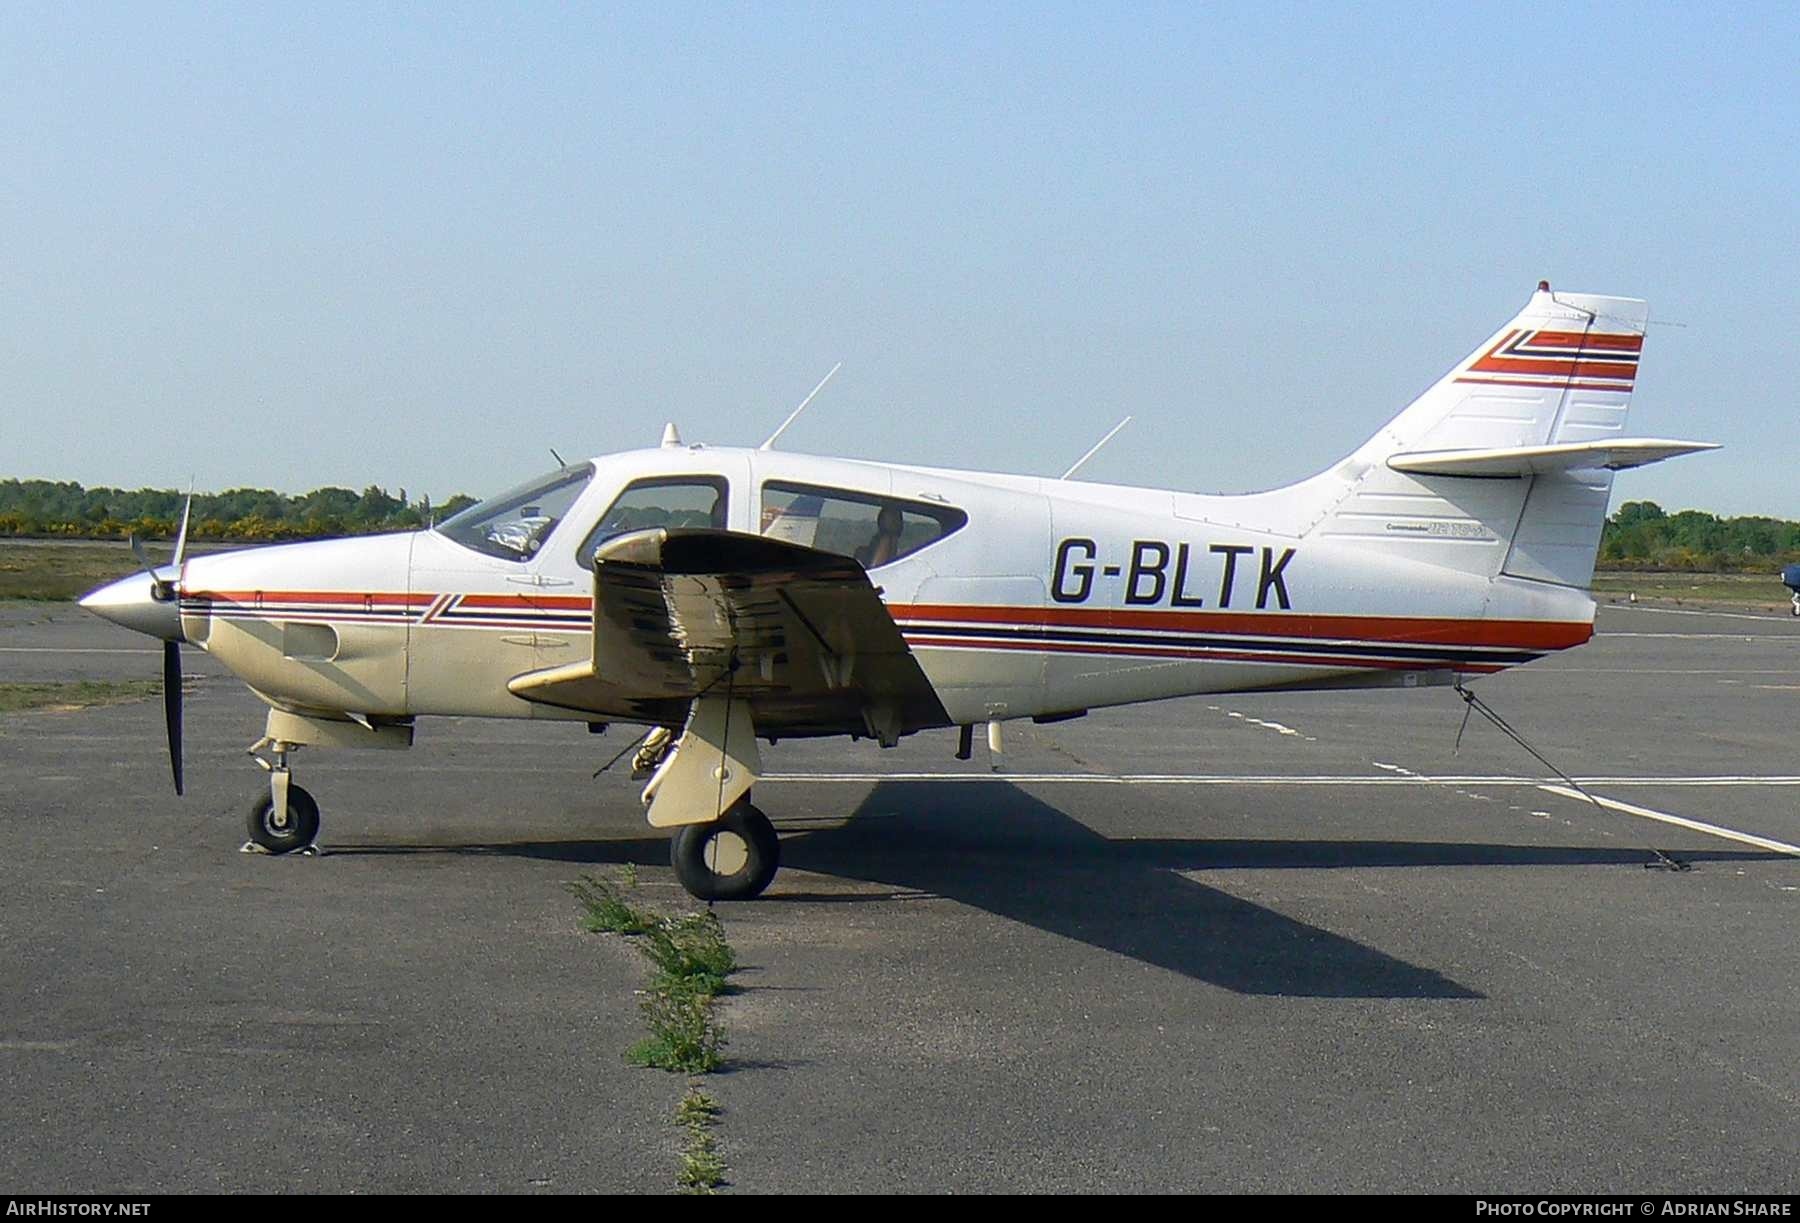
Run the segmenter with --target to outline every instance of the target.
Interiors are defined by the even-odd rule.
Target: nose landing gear
[[[270,775],[269,791],[256,799],[247,815],[250,841],[245,847],[276,855],[305,850],[314,845],[321,824],[318,803],[307,790],[292,783],[288,757],[299,745],[264,737],[251,747],[250,754]],[[269,749],[269,759],[260,754],[265,747]]]

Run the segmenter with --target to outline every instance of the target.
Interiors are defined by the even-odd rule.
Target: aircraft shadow
[[[940,895],[988,912],[1243,994],[1340,998],[1480,998],[1481,994],[1437,972],[1175,874],[1205,860],[1205,842],[1114,842],[1013,785],[982,787],[976,803],[970,788],[923,782],[890,782],[876,785],[847,823],[783,840],[783,865]]]
[[[1181,871],[1437,866],[1643,865],[1654,860],[1646,850],[1447,843],[1176,839],[1113,841],[1015,786],[981,787],[978,802],[971,787],[922,782],[878,783],[846,824],[783,839],[783,865],[945,896],[976,908],[1244,994],[1352,998],[1479,998],[1482,994],[1433,970],[1186,878]],[[1758,851],[1708,851],[1681,855],[1686,861],[1769,859],[1781,856]]]
[[[1243,994],[1327,998],[1481,998],[1483,994],[1430,969],[1187,878],[1178,872],[1437,866],[1643,866],[1654,859],[1642,849],[1346,840],[1153,839],[1113,841],[1014,785],[969,787],[927,782],[883,782],[873,788],[846,823],[784,833],[783,867],[878,884],[890,890],[874,897],[785,892],[780,879],[763,903],[842,903],[943,896],[989,913]],[[497,842],[444,845],[326,845],[327,855],[502,855],[586,865],[666,865],[666,837],[641,835],[615,839]],[[1764,860],[1782,856],[1757,850],[1683,852],[1686,862]]]

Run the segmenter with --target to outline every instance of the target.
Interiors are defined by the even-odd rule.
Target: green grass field
[[[139,567],[131,551],[121,543],[85,542],[0,541],[0,600],[70,601],[102,584],[136,571]],[[161,561],[168,556],[168,545],[151,545],[148,550],[153,560]]]
[[[89,681],[53,683],[0,683],[0,714],[10,714],[36,710],[62,711],[148,699],[160,693],[160,682],[151,680]]]
[[[1627,602],[1633,593],[1638,601],[1661,605],[1690,605],[1703,607],[1766,611],[1785,611],[1791,606],[1789,594],[1777,574],[1734,574],[1623,572],[1602,572],[1595,575],[1592,590],[1595,598],[1602,602]]]

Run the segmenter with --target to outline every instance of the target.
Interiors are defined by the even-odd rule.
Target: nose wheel
[[[307,790],[299,786],[288,785],[285,811],[279,811],[272,793],[263,793],[253,805],[248,815],[248,834],[253,842],[271,854],[283,854],[306,848],[315,842],[320,826],[320,815],[317,803]]]
[[[306,849],[315,843],[320,827],[319,805],[307,790],[291,782],[290,755],[301,745],[266,736],[250,747],[249,754],[269,775],[269,786],[252,805],[248,814],[248,832],[251,844],[265,852],[278,855]],[[267,748],[267,758],[261,753]]]
[[[682,826],[671,839],[671,863],[682,887],[699,900],[750,900],[761,894],[773,879],[779,867],[779,838],[771,821],[745,798],[736,803],[718,821]]]

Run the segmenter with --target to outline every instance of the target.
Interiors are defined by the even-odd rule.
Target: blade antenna
[[[762,451],[771,450],[779,438],[814,399],[843,365],[841,360],[828,372],[782,423],[773,434],[757,448]]]
[[[1105,446],[1108,442],[1128,425],[1133,419],[1132,415],[1127,415],[1061,475],[1060,479],[1067,480]]]

